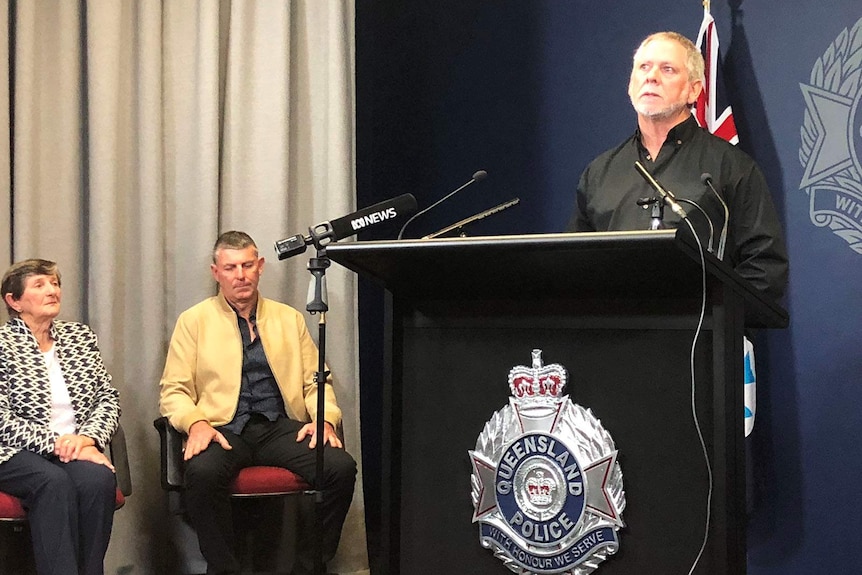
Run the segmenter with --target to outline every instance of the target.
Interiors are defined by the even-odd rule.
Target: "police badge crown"
[[[474,523],[480,523],[480,545],[491,550],[511,571],[521,574],[550,574],[583,575],[590,573],[619,548],[618,531],[624,524],[621,515],[626,505],[621,473],[613,440],[590,410],[573,403],[563,392],[567,382],[567,372],[561,364],[542,365],[542,350],[532,350],[532,367],[516,366],[510,371],[508,380],[511,393],[509,405],[494,413],[477,440],[476,449],[469,452],[473,469],[471,479]]]

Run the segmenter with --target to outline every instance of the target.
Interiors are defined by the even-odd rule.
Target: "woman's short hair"
[[[61,277],[56,262],[35,258],[21,261],[14,264],[6,271],[0,284],[0,294],[2,294],[7,311],[10,317],[18,317],[18,312],[11,308],[5,300],[6,294],[11,294],[16,301],[22,297],[26,284],[27,278],[37,275],[47,275],[56,277],[59,284]]]

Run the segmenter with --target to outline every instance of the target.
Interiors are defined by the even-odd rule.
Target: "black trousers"
[[[229,489],[231,483],[241,468],[256,465],[283,467],[296,473],[313,485],[316,478],[316,452],[309,448],[310,437],[298,443],[295,436],[304,424],[284,417],[270,423],[265,417],[254,415],[240,435],[219,429],[231,445],[232,450],[225,450],[214,440],[206,450],[186,462],[185,477],[185,506],[191,523],[197,533],[202,554],[208,565],[208,574],[239,574],[240,563],[234,552],[235,539]],[[321,505],[323,533],[322,541],[323,555],[326,560],[330,559],[336,552],[343,524],[352,500],[356,473],[356,463],[346,451],[326,445],[324,458],[323,501]],[[309,534],[304,532],[299,538],[297,563],[307,564],[313,547],[306,544]],[[302,526],[307,531],[311,526]]]
[[[56,458],[47,459],[30,451],[21,451],[0,465],[0,489],[22,500],[28,514],[37,573],[41,575],[104,575],[104,559],[112,529],[116,492],[116,479],[114,473],[105,466],[85,461],[72,461],[64,464]]]

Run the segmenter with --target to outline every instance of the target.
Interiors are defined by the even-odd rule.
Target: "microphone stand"
[[[309,228],[309,235],[298,234],[276,242],[275,248],[279,261],[305,252],[308,246],[314,244],[317,250],[316,257],[310,258],[307,267],[312,276],[306,309],[311,315],[320,314],[318,325],[318,368],[313,378],[317,387],[317,406],[315,433],[317,440],[315,447],[316,463],[316,474],[313,487],[305,493],[314,496],[314,575],[325,575],[325,565],[323,559],[323,494],[324,476],[325,390],[329,373],[326,369],[326,314],[328,310],[325,271],[332,264],[326,253],[326,246],[331,242],[359,231],[349,220],[361,219],[366,215],[384,211],[387,217],[397,217],[400,211],[415,209],[415,198],[410,194],[404,194],[391,201],[383,202],[330,222],[325,222]],[[468,184],[484,177],[486,172],[477,172]]]
[[[644,209],[651,208],[650,218],[651,216],[650,226],[649,230],[656,230],[663,229],[664,225],[663,221],[664,211],[664,200],[660,197],[647,198],[639,198],[636,203]]]
[[[326,313],[328,309],[325,276],[325,271],[332,264],[327,256],[325,247],[318,247],[316,257],[310,258],[307,267],[313,278],[313,293],[311,288],[306,309],[312,315],[319,314],[318,329],[318,369],[315,373],[315,382],[317,386],[316,441],[315,447],[316,461],[316,472],[313,489],[307,493],[314,495],[314,527],[315,531],[314,544],[314,575],[325,575],[325,567],[323,559],[323,527],[322,516],[324,469],[325,386],[330,372],[326,370],[325,361],[326,333]]]

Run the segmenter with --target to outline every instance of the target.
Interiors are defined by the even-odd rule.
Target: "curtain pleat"
[[[12,128],[12,118],[10,94],[13,80],[10,74],[10,39],[11,35],[9,13],[9,0],[0,0],[0,79],[5,77],[6,81],[0,80],[0,269],[6,270],[12,262],[12,211],[13,207],[11,190],[12,184],[12,148],[10,140]]]

